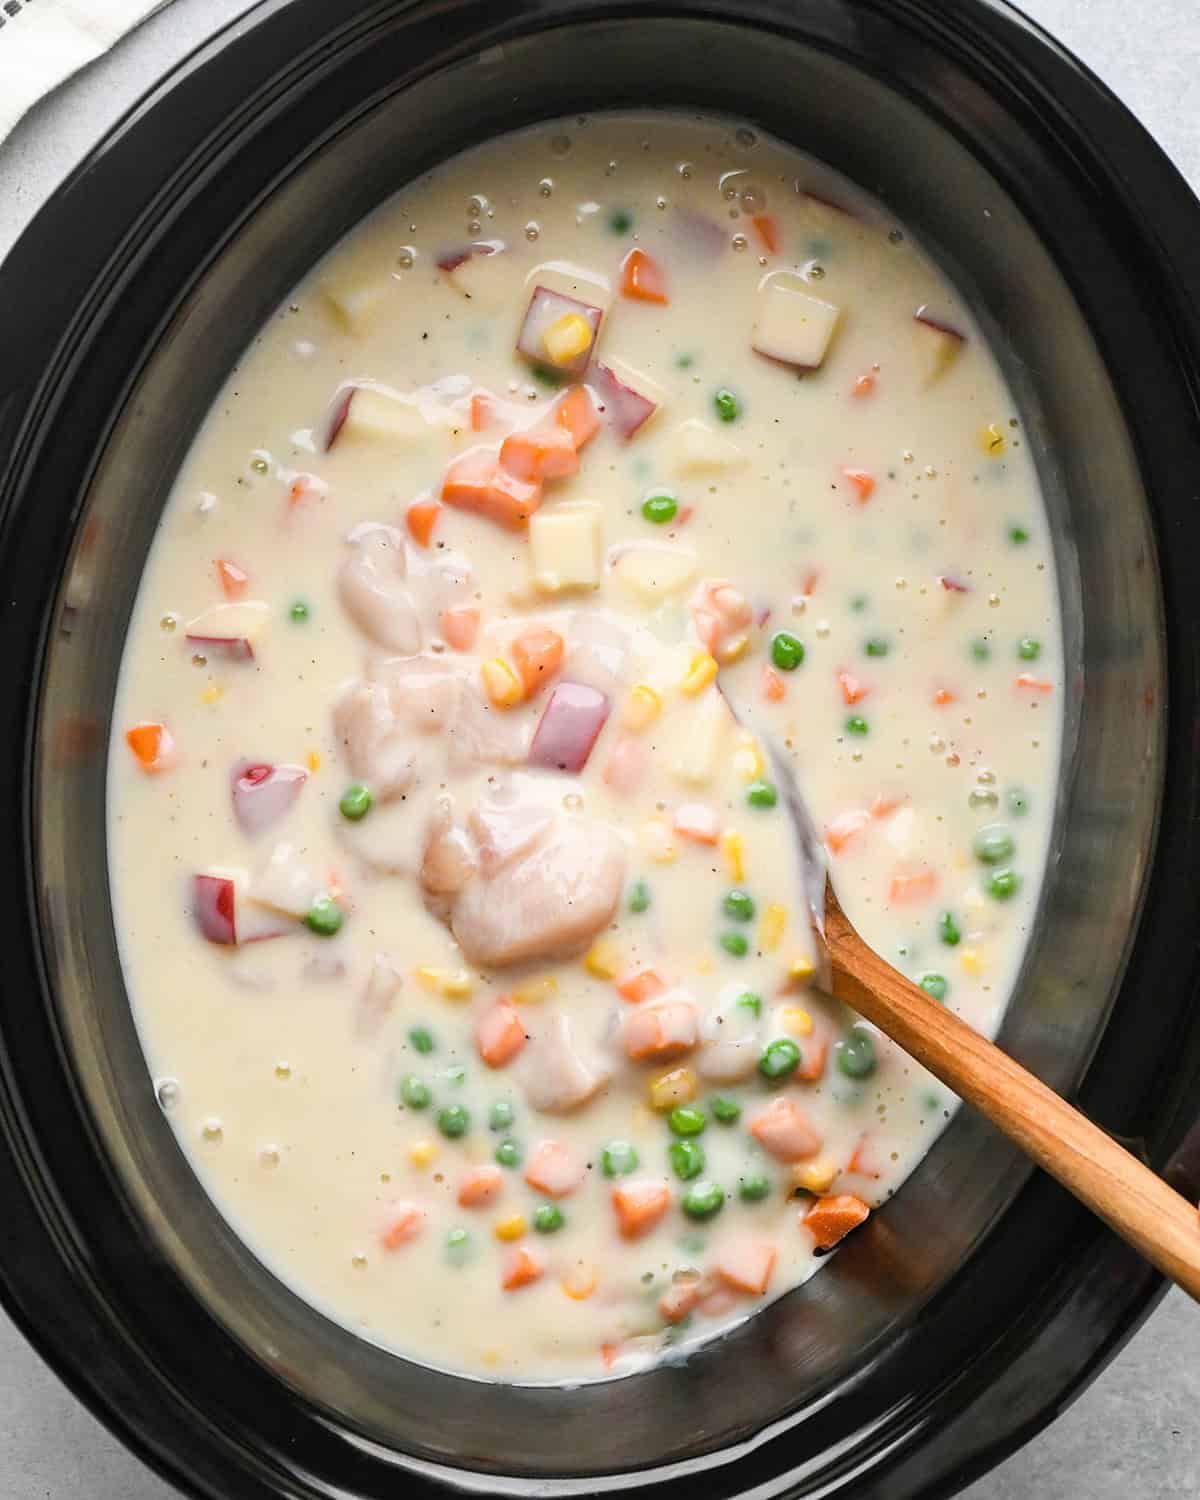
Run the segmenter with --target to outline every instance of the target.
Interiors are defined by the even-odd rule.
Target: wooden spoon
[[[828,978],[833,995],[878,1027],[954,1092],[968,1102],[1162,1272],[1200,1301],[1200,1220],[1197,1209],[1103,1131],[1015,1061],[885,961],[860,936],[840,906],[827,875],[824,849],[787,761],[775,755],[776,770],[797,829],[815,927],[823,936],[830,967]]]

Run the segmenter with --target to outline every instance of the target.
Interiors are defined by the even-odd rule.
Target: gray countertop
[[[1200,1490],[1200,1309],[1174,1290],[1108,1370],[1052,1427],[966,1492],[966,1500],[1191,1500]],[[1165,146],[1195,187],[1200,185],[1200,13],[1194,0],[1025,0],[1024,10],[1062,40],[1115,89]],[[36,109],[0,149],[0,255],[46,194],[136,94],[139,80],[154,77],[217,26],[248,9],[247,0],[176,0],[99,64]],[[0,1313],[0,1500],[169,1500],[175,1492],[139,1464],[64,1389]]]

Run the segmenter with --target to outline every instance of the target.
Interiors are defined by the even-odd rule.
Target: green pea
[[[852,597],[850,601],[850,606],[851,610],[857,613],[861,613],[865,611],[869,602],[867,596],[861,594]]]
[[[991,824],[979,829],[976,834],[973,843],[973,850],[976,858],[982,863],[992,865],[999,864],[1011,857],[1015,848],[1014,841],[1008,831],[1001,824]]]
[[[446,1255],[449,1262],[455,1265],[462,1265],[469,1259],[471,1250],[471,1236],[469,1231],[462,1227],[454,1227],[448,1233],[446,1239]]]
[[[350,821],[359,821],[370,811],[373,800],[370,790],[363,783],[355,783],[348,787],[343,793],[339,803],[339,809],[343,817]]]
[[[859,1028],[851,1028],[835,1047],[837,1067],[845,1076],[855,1079],[861,1079],[871,1076],[877,1068],[877,1059],[873,1040],[869,1033]]]
[[[737,1006],[748,1010],[757,1018],[761,1016],[762,1008],[762,1001],[760,996],[754,992],[746,991],[739,996],[736,1002]]]
[[[722,1124],[734,1124],[740,1118],[742,1111],[740,1104],[733,1100],[720,1096],[715,1096],[710,1102],[710,1108],[715,1119]]]
[[[631,887],[628,900],[629,910],[636,914],[641,914],[648,910],[652,902],[652,894],[649,886],[644,880],[637,880]]]
[[[889,643],[885,640],[877,637],[868,639],[864,645],[865,654],[869,657],[881,658],[887,656],[889,651]]]
[[[996,900],[1007,900],[1012,898],[1019,890],[1021,883],[1021,877],[1014,871],[1008,868],[991,872],[988,882],[988,891]]]
[[[869,724],[862,715],[852,715],[845,720],[845,728],[847,733],[858,736],[866,736],[869,732]]]
[[[991,654],[991,647],[989,641],[982,636],[973,640],[970,644],[970,653],[974,660],[981,662],[989,661]]]
[[[695,356],[689,352],[682,352],[676,355],[675,360],[676,367],[680,369],[689,369],[695,364]]]
[[[1020,639],[1017,646],[1017,655],[1021,660],[1034,661],[1040,656],[1041,644],[1036,638],[1027,636]]]
[[[328,895],[323,895],[317,898],[304,920],[305,925],[317,935],[328,937],[334,936],[341,928],[344,918],[344,914],[336,902]]]
[[[682,1139],[672,1142],[668,1149],[668,1155],[673,1169],[681,1181],[689,1181],[699,1176],[705,1167],[705,1153],[700,1143],[693,1139]]]
[[[1006,795],[1006,802],[1010,812],[1016,816],[1023,816],[1027,814],[1029,806],[1028,794],[1022,788],[1010,788]]]
[[[489,1112],[489,1127],[494,1131],[501,1131],[510,1128],[514,1122],[515,1112],[512,1103],[506,1100],[500,1100],[493,1103]]]
[[[644,519],[656,525],[666,524],[675,518],[678,510],[677,500],[669,493],[662,492],[649,495],[643,502],[641,509]]]
[[[532,370],[533,378],[545,387],[551,389],[557,389],[563,382],[563,376],[558,372],[542,365],[533,365]]]
[[[717,1185],[709,1181],[703,1181],[695,1184],[684,1196],[681,1205],[684,1212],[688,1217],[695,1219],[707,1219],[712,1217],[723,1207],[725,1199],[724,1191]]]
[[[426,1027],[418,1026],[410,1029],[408,1033],[408,1039],[410,1043],[417,1052],[423,1054],[429,1054],[434,1050],[435,1044],[432,1033]]]
[[[468,1111],[462,1104],[454,1104],[440,1110],[437,1117],[437,1125],[442,1134],[449,1139],[459,1138],[466,1134],[470,1126],[470,1116]]]
[[[292,602],[289,608],[289,614],[292,621],[299,624],[307,622],[310,616],[310,606],[304,601],[299,599]]]
[[[720,934],[719,941],[721,948],[729,955],[738,958],[745,957],[749,950],[749,941],[741,932],[730,931]]]
[[[753,1173],[739,1178],[739,1195],[742,1200],[748,1202],[759,1202],[770,1194],[770,1181],[763,1173]]]
[[[1028,530],[1022,526],[1018,525],[1011,525],[1008,530],[1008,536],[1011,543],[1015,545],[1022,545],[1028,542],[1030,534]]]
[[[520,1165],[523,1157],[522,1151],[518,1143],[509,1137],[498,1144],[493,1157],[498,1164],[507,1168],[514,1168]]]
[[[774,634],[771,641],[771,655],[774,665],[784,671],[795,671],[805,660],[805,647],[795,635],[786,631],[779,631]]]
[[[772,782],[762,778],[751,781],[747,789],[747,800],[750,805],[757,808],[769,809],[776,806],[778,798],[777,790]]]
[[[695,1136],[704,1131],[706,1124],[706,1117],[703,1110],[692,1106],[678,1106],[669,1113],[668,1124],[672,1132],[680,1136]]]
[[[409,1074],[402,1080],[400,1090],[402,1100],[407,1107],[418,1110],[427,1108],[432,1099],[432,1093],[428,1085],[415,1075]]]
[[[726,894],[723,900],[723,908],[726,915],[732,919],[742,922],[748,922],[752,920],[755,914],[755,904],[752,898],[746,891],[739,889],[733,889]]]
[[[535,1210],[532,1221],[535,1231],[545,1234],[553,1233],[563,1227],[565,1219],[561,1209],[555,1204],[547,1203],[541,1205]]]
[[[608,221],[609,228],[615,235],[622,236],[628,234],[633,227],[633,216],[625,209],[616,209],[610,215]]]
[[[926,973],[919,981],[920,987],[936,1001],[944,1002],[948,991],[948,982],[944,975],[936,973]]]
[[[949,946],[957,946],[961,940],[961,930],[953,914],[948,910],[941,913],[938,920],[939,934],[942,942]]]
[[[627,1175],[635,1171],[640,1163],[639,1153],[631,1142],[623,1139],[617,1139],[610,1142],[601,1152],[601,1167],[605,1176],[611,1178]]]
[[[714,406],[719,417],[724,422],[729,423],[735,421],[740,413],[739,403],[733,392],[726,388],[720,388],[714,396]]]
[[[760,1073],[770,1081],[778,1081],[788,1076],[796,1070],[801,1060],[801,1052],[797,1043],[789,1038],[778,1038],[767,1045],[759,1059],[758,1068]]]

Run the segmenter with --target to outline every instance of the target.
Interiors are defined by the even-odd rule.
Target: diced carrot
[[[725,1248],[715,1261],[712,1268],[717,1277],[734,1290],[753,1295],[762,1295],[767,1289],[777,1258],[776,1246],[768,1241],[747,1240]]]
[[[819,1198],[816,1203],[801,1220],[802,1225],[813,1235],[818,1249],[829,1250],[839,1243],[849,1232],[863,1223],[869,1217],[870,1207],[859,1197],[849,1194],[838,1194]]]
[[[654,970],[646,969],[628,975],[617,982],[616,987],[618,994],[624,999],[632,1003],[639,1003],[653,999],[667,991],[667,985]]]
[[[491,1203],[499,1196],[503,1188],[504,1178],[501,1168],[488,1164],[470,1168],[464,1175],[458,1188],[457,1201],[461,1207],[480,1207]]]
[[[846,670],[840,670],[837,674],[837,680],[840,686],[844,702],[848,705],[854,705],[870,694],[871,688],[860,679]]]
[[[864,1134],[859,1140],[846,1168],[847,1173],[879,1179],[881,1175],[879,1167],[870,1160],[870,1138],[868,1134]]]
[[[657,1305],[659,1314],[665,1322],[673,1324],[679,1323],[697,1308],[709,1289],[709,1283],[700,1277],[695,1277],[690,1280],[674,1283],[660,1298]]]
[[[442,633],[446,641],[455,651],[468,651],[475,642],[479,629],[481,614],[478,608],[463,606],[456,606],[443,611],[441,617]]]
[[[726,1316],[737,1305],[734,1293],[727,1287],[718,1285],[709,1290],[700,1303],[699,1311],[707,1317],[718,1318]]]
[[[579,458],[575,442],[569,430],[557,422],[546,420],[526,430],[514,432],[505,438],[500,448],[500,464],[510,474],[527,481],[541,481],[570,477],[579,469]]]
[[[682,836],[696,842],[708,845],[715,845],[718,841],[720,828],[716,814],[712,808],[702,803],[688,803],[680,806],[676,811],[674,818],[675,829]]]
[[[872,817],[878,819],[886,817],[899,808],[905,799],[894,797],[889,797],[881,793],[876,795],[871,804],[870,811]]]
[[[634,734],[622,734],[614,743],[603,773],[603,781],[615,791],[624,796],[632,794],[640,784],[649,763],[650,753],[644,737]]]
[[[605,1368],[610,1369],[614,1366],[619,1355],[619,1345],[609,1342],[600,1344],[600,1355]]]
[[[466,452],[450,464],[443,482],[442,498],[445,503],[455,508],[478,514],[512,530],[524,530],[531,514],[538,509],[542,501],[542,482],[523,480],[501,468],[495,454],[484,448]]]
[[[795,1100],[780,1095],[751,1123],[750,1132],[769,1153],[784,1162],[800,1161],[816,1155],[821,1150],[822,1138]]]
[[[423,1206],[410,1202],[401,1202],[392,1206],[388,1213],[380,1238],[383,1248],[390,1251],[414,1240],[420,1233],[424,1225],[426,1215]]]
[[[510,1248],[505,1256],[502,1274],[502,1288],[506,1291],[513,1291],[537,1282],[544,1274],[544,1264],[538,1255],[529,1247],[522,1245],[517,1245]]]
[[[856,468],[843,468],[842,473],[855,490],[860,504],[865,504],[870,498],[876,487],[876,481],[869,471]]]
[[[676,519],[676,529],[686,525],[693,517],[695,513],[695,507],[691,505],[683,505],[679,510]]]
[[[773,254],[778,251],[780,243],[780,236],[778,223],[772,215],[764,213],[760,213],[752,216],[751,222],[764,247],[769,254]]]
[[[924,868],[915,871],[899,871],[892,875],[889,886],[889,901],[899,904],[914,903],[929,898],[938,888],[938,877],[934,869]]]
[[[956,696],[953,691],[944,687],[939,687],[935,692],[933,696],[933,702],[935,706],[946,706],[956,701]]]
[[[525,1181],[536,1190],[552,1198],[566,1197],[578,1187],[584,1176],[584,1169],[574,1154],[563,1143],[550,1139],[543,1139],[536,1147],[526,1168]]]
[[[496,399],[490,392],[483,390],[472,393],[470,403],[470,424],[473,431],[478,432],[486,430],[491,424],[496,411]]]
[[[294,508],[307,501],[322,499],[327,488],[323,481],[310,474],[303,473],[296,476],[289,487],[288,497],[289,509]]]
[[[526,696],[531,697],[558,672],[562,664],[565,648],[564,638],[556,631],[544,626],[535,626],[524,631],[512,641],[511,655]]]
[[[665,1214],[670,1204],[670,1189],[660,1182],[629,1182],[612,1189],[611,1198],[621,1236],[627,1239],[637,1239],[652,1230]]]
[[[164,724],[144,720],[133,726],[126,734],[127,743],[144,769],[152,773],[167,769],[173,763],[175,747],[174,738]]]
[[[801,1060],[793,1075],[796,1080],[804,1082],[816,1082],[823,1076],[827,1063],[830,1046],[830,1035],[827,1029],[818,1025],[810,1035],[804,1038],[801,1047]]]
[[[815,593],[821,577],[821,570],[813,567],[806,575],[801,590],[804,597],[812,597]]]
[[[516,1008],[508,998],[498,998],[478,1019],[475,1028],[475,1040],[480,1057],[491,1068],[498,1069],[505,1066],[519,1054],[527,1040],[524,1025]]]
[[[622,294],[629,298],[664,305],[669,301],[664,274],[656,261],[641,248],[633,248],[622,261]]]
[[[696,1045],[698,1039],[697,1008],[689,998],[650,1000],[636,1005],[624,1018],[624,1036],[626,1053],[634,1061],[665,1061],[688,1052]]]
[[[1030,673],[1020,673],[1015,679],[1015,686],[1019,689],[1030,690],[1040,694],[1048,694],[1052,692],[1053,684],[1049,681],[1038,679]]]
[[[557,423],[568,431],[577,449],[582,449],[600,429],[601,421],[594,402],[584,386],[574,386],[561,397],[554,409],[554,416]]]
[[[725,580],[717,579],[703,582],[689,601],[688,608],[697,638],[719,662],[736,659],[729,653],[746,640],[746,633],[754,625],[754,609],[741,591]]]
[[[832,853],[839,854],[854,837],[871,823],[871,814],[863,809],[851,809],[835,817],[825,830],[825,840]]]
[[[243,597],[249,582],[249,574],[237,564],[227,559],[217,558],[214,563],[225,598],[233,600]]]
[[[780,674],[770,667],[764,667],[762,674],[764,697],[771,702],[779,702],[785,697],[786,689],[784,682]]]
[[[852,395],[859,398],[870,396],[874,393],[876,386],[876,375],[872,372],[865,372],[857,377],[852,388]]]
[[[408,507],[406,513],[406,522],[409,533],[415,542],[422,547],[429,547],[434,528],[442,507],[435,499],[413,501]]]

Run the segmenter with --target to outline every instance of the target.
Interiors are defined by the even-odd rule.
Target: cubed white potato
[[[923,305],[914,316],[912,324],[914,355],[918,379],[921,385],[927,387],[943,377],[957,359],[965,343],[965,337],[944,321],[936,317],[929,307]]]
[[[424,446],[433,436],[445,441],[456,418],[454,413],[377,386],[362,385],[353,387],[343,420],[331,439],[340,445],[362,442],[400,448],[416,448]]]
[[[324,883],[302,861],[296,847],[289,842],[279,842],[274,848],[266,864],[251,877],[248,894],[251,902],[302,919],[309,913],[318,898],[327,893]]]
[[[498,308],[505,296],[505,278],[496,272],[506,248],[505,241],[498,239],[476,241],[438,257],[437,266],[446,283],[462,296],[473,302],[479,311],[492,311]]]
[[[722,760],[733,724],[731,713],[723,696],[715,686],[711,686],[699,696],[674,710],[669,716],[666,731],[672,742],[668,761],[672,774],[678,779],[692,785],[702,785],[712,781]]]
[[[266,602],[248,600],[214,606],[187,623],[186,640],[210,655],[218,655],[233,660],[254,658],[254,644],[259,640],[269,619],[270,607]]]
[[[535,512],[529,523],[529,535],[532,583],[540,592],[553,594],[582,589],[594,589],[600,585],[602,506],[592,501],[573,501]]]
[[[906,854],[912,852],[916,839],[916,813],[912,807],[906,805],[897,810],[887,819],[885,827],[885,837],[890,845],[899,853]]]
[[[531,292],[537,285],[563,296],[581,301],[606,312],[613,299],[612,282],[609,276],[567,260],[553,260],[536,265],[526,276],[525,285]]]
[[[684,476],[722,473],[741,466],[744,461],[744,454],[737,444],[698,419],[690,419],[679,426],[672,435],[673,465],[676,472]]]
[[[663,402],[663,389],[648,376],[620,359],[610,358],[596,366],[592,382],[607,422],[622,440],[629,441],[659,412]]]
[[[629,594],[647,606],[653,607],[683,592],[695,578],[698,567],[696,552],[689,547],[667,543],[654,543],[633,544],[621,552],[614,562],[613,574]]]
[[[535,365],[548,365],[566,374],[581,375],[589,364],[603,315],[601,308],[538,284],[533,290],[516,341],[516,350]]]
[[[756,313],[751,346],[759,353],[774,360],[804,369],[817,369],[825,358],[840,317],[840,308],[813,296],[806,281],[796,273],[781,271],[767,274],[761,281],[756,296]]]
[[[376,272],[358,275],[350,274],[324,279],[319,283],[319,295],[326,312],[342,330],[356,337],[361,337],[370,332],[379,320],[386,303],[395,286],[391,275]]]

